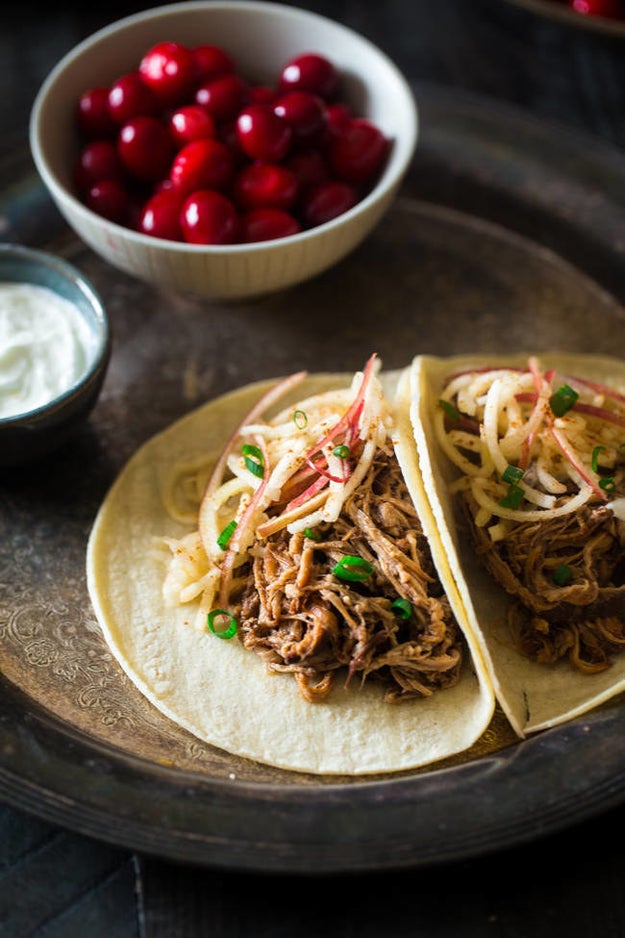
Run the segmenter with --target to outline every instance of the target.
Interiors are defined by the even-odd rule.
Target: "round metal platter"
[[[104,645],[88,600],[85,581],[85,546],[97,508],[120,468],[145,440],[203,401],[248,382],[304,368],[314,371],[354,371],[376,350],[388,370],[404,367],[416,353],[566,350],[616,354],[625,347],[625,162],[617,151],[491,103],[426,86],[416,88],[422,131],[414,166],[399,199],[370,238],[339,266],[302,287],[251,302],[224,304],[156,291],[104,264],[67,229],[43,190],[27,153],[16,153],[1,169],[3,238],[45,247],[72,261],[90,278],[105,300],[113,325],[113,357],[103,392],[88,424],[71,443],[37,466],[0,475],[0,799],[73,830],[148,854],[201,865],[243,870],[306,873],[376,870],[433,864],[477,855],[536,838],[604,810],[625,800],[625,704],[620,698],[582,718],[522,741],[512,738],[500,714],[480,744],[457,760],[416,772],[366,778],[318,777],[272,769],[203,745],[153,710],[124,676]]]

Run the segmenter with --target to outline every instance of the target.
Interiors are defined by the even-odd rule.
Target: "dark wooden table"
[[[0,933],[8,937],[73,938],[167,938],[197,936],[216,938],[409,938],[478,938],[546,938],[561,934],[573,938],[621,938],[625,933],[624,855],[625,807],[617,804],[593,816],[518,845],[453,862],[410,869],[326,876],[322,869],[312,875],[294,876],[195,868],[115,847],[8,806],[0,807]],[[584,135],[592,145],[608,148],[616,161],[625,154],[625,39],[570,27],[497,0],[390,0],[378,3],[361,0],[324,0],[295,4],[339,19],[378,43],[397,61],[417,90],[434,86],[516,113]],[[9,162],[27,145],[28,112],[37,88],[55,62],[79,40],[101,26],[143,6],[116,0],[106,5],[59,3],[44,9],[28,0],[22,0],[4,11],[0,35],[1,115],[0,163]],[[472,204],[462,206],[490,218],[497,211],[476,192]],[[625,303],[625,282],[616,273],[607,285]],[[538,216],[527,221],[527,234],[539,234]],[[602,276],[599,263],[592,275]]]

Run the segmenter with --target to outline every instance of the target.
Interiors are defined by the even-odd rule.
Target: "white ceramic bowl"
[[[193,0],[155,8],[120,20],[83,41],[61,60],[44,82],[32,107],[29,141],[35,165],[59,210],[78,235],[111,265],[156,285],[216,298],[242,298],[279,290],[313,277],[341,260],[363,240],[388,208],[408,168],[416,146],[418,121],[416,105],[409,85],[394,63],[367,39],[336,22],[313,13],[275,3]],[[328,223],[279,240],[227,246],[193,245],[149,237],[109,222],[90,211],[77,199],[72,186],[72,170],[79,143],[75,123],[77,97],[84,89],[108,84],[125,72],[136,68],[143,54],[155,43],[168,40],[192,46],[204,43],[222,46],[234,58],[238,71],[260,83],[275,81],[281,67],[294,56],[311,50],[327,56],[342,73],[343,97],[359,115],[370,118],[393,142],[384,173],[370,193],[352,209]]]

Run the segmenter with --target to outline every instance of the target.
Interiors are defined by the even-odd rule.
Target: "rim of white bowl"
[[[419,126],[418,106],[408,80],[390,56],[365,36],[337,21],[312,11],[263,0],[232,0],[228,3],[217,0],[185,0],[179,3],[169,3],[138,12],[114,21],[86,37],[64,55],[45,78],[35,98],[31,111],[29,125],[30,148],[36,168],[48,188],[60,202],[70,202],[73,211],[88,221],[94,220],[112,235],[122,236],[137,245],[147,245],[151,249],[200,254],[233,254],[277,251],[286,245],[314,239],[320,235],[342,226],[352,219],[364,213],[385,194],[398,186],[407,171],[415,152]],[[55,84],[71,62],[101,41],[135,24],[196,9],[215,11],[248,11],[279,14],[292,19],[320,22],[356,40],[382,63],[393,78],[404,99],[407,122],[402,128],[401,149],[398,156],[392,149],[382,174],[373,187],[355,206],[328,222],[285,237],[264,241],[223,245],[195,244],[153,237],[106,219],[91,210],[67,187],[61,183],[49,167],[40,138],[40,125],[46,101]]]

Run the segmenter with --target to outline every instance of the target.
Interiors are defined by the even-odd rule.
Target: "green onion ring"
[[[599,453],[605,449],[605,446],[599,445],[595,446],[592,452],[592,466],[593,472],[598,473],[599,469],[598,464],[598,459]]]
[[[524,470],[514,465],[508,465],[504,471],[501,477],[504,482],[514,484],[519,482],[524,477]]]
[[[513,483],[509,488],[507,495],[500,499],[498,503],[501,507],[517,510],[520,504],[523,499],[524,495],[523,489],[519,486]]]
[[[249,444],[244,444],[242,447],[242,451],[246,467],[256,476],[262,478],[264,474],[264,462],[262,453],[259,447]]]
[[[612,492],[616,487],[615,479],[612,476],[602,478],[599,482],[599,486],[603,491],[608,492]]]
[[[235,618],[227,610],[221,609],[214,609],[207,615],[207,625],[210,632],[220,639],[231,639],[237,633],[237,623]],[[214,626],[215,619],[223,616],[227,617],[229,624],[227,628],[222,630],[217,630]]]
[[[458,410],[454,405],[447,401],[443,399],[439,399],[438,402],[442,408],[444,412],[446,417],[451,421],[455,423],[460,420],[460,414]]]
[[[344,444],[342,445],[337,445],[333,450],[333,455],[334,455],[342,459],[345,459],[349,457],[351,452],[349,446]]]
[[[233,519],[220,533],[217,539],[217,544],[222,550],[226,549],[237,526],[237,522]]]
[[[359,582],[363,581],[369,577],[373,571],[373,565],[368,561],[358,556],[350,555],[346,555],[335,565],[332,572],[336,576],[340,579],[348,581]]]
[[[571,409],[579,398],[579,394],[568,385],[564,384],[555,391],[551,396],[549,401],[552,412],[559,417],[564,415],[567,411]]]
[[[306,427],[308,423],[308,418],[306,413],[302,410],[299,409],[294,411],[292,417],[293,421],[298,429],[302,429]]]
[[[307,527],[304,531],[305,537],[316,542],[320,542],[322,538],[320,532],[314,530],[314,529]]]
[[[395,612],[400,619],[408,620],[412,613],[412,605],[406,598],[399,598],[391,604],[391,610]]]
[[[573,574],[571,567],[566,564],[563,564],[554,570],[553,575],[553,579],[556,584],[560,586],[566,586],[572,580]]]

